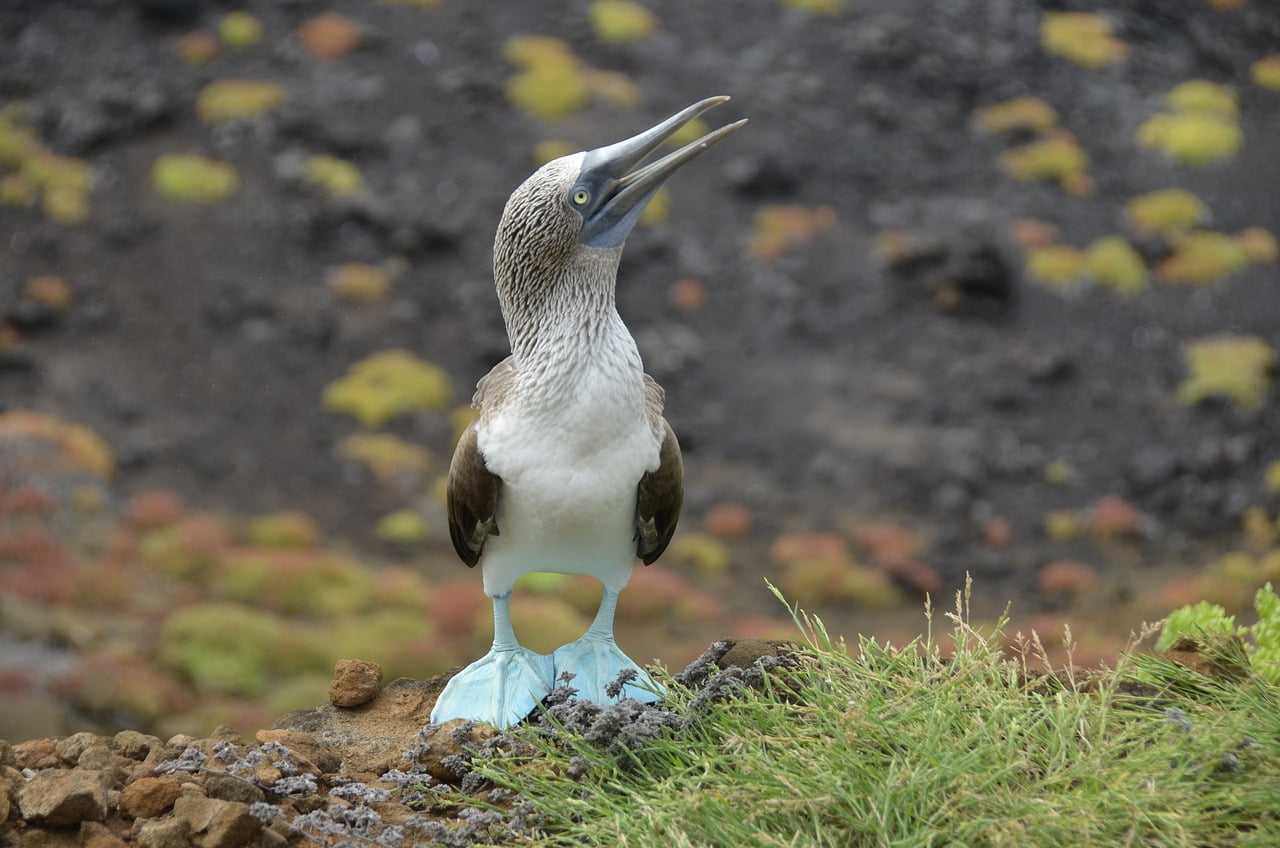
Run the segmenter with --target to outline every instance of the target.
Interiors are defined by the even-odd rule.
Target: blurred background
[[[990,626],[1008,608],[1011,647],[1034,631],[1060,662],[1068,626],[1077,663],[1106,662],[1141,624],[1203,598],[1247,618],[1255,588],[1280,576],[1280,405],[1274,383],[1280,332],[1280,7],[1262,0],[1099,2],[816,0],[469,3],[462,0],[8,0],[0,10],[0,738],[17,740],[84,729],[206,733],[223,721],[251,731],[291,708],[323,702],[336,658],[378,660],[390,677],[426,677],[478,657],[489,641],[488,601],[448,544],[442,480],[476,380],[508,352],[491,278],[492,236],[506,196],[543,160],[625,138],[706,95],[731,94],[689,137],[745,115],[750,125],[676,177],[627,243],[617,297],[684,447],[688,498],[676,540],[657,565],[638,570],[618,613],[623,649],[678,669],[716,637],[795,635],[766,580],[842,635],[906,641],[925,630],[924,597],[945,610],[971,575],[973,615]],[[513,609],[524,641],[546,652],[585,630],[599,592],[588,580],[530,577]]]

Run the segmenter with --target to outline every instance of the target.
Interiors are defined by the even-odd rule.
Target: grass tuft
[[[671,716],[650,723],[662,728],[629,746],[605,746],[580,733],[527,730],[523,736],[533,754],[475,761],[476,768],[495,783],[521,790],[540,815],[540,831],[531,842],[540,845],[712,846],[1151,845],[1265,846],[1280,841],[1280,809],[1275,802],[1280,773],[1280,690],[1254,677],[1225,684],[1164,660],[1131,654],[1117,671],[1039,675],[1000,652],[998,634],[981,633],[970,624],[967,596],[959,596],[945,637],[929,635],[900,648],[865,639],[852,647],[833,641],[819,620],[791,610],[808,643],[794,662],[758,670],[756,686],[740,682],[730,698],[712,698],[664,677]]]

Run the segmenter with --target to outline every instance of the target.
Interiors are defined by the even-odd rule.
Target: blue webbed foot
[[[554,678],[553,659],[551,655],[541,655],[521,647],[494,649],[462,670],[449,681],[432,710],[431,721],[435,724],[458,718],[490,723],[502,729],[520,722],[532,712],[552,687]]]
[[[647,673],[621,651],[612,638],[589,633],[582,638],[559,648],[552,654],[556,678],[567,672],[575,675],[568,685],[578,690],[578,696],[584,700],[602,704],[626,698],[633,698],[645,703],[655,703],[664,691]],[[634,678],[612,695],[608,693],[615,690],[611,686],[625,669],[634,672]]]

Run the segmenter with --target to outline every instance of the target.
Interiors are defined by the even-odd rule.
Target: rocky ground
[[[459,719],[432,726],[429,714],[449,675],[426,681],[400,679],[383,686],[377,663],[345,661],[336,669],[328,704],[290,714],[246,740],[226,725],[204,739],[179,734],[165,741],[130,729],[105,737],[86,732],[13,744],[0,739],[0,845],[105,848],[133,844],[154,848],[229,848],[295,845],[441,845],[504,844],[528,833],[537,821],[532,805],[513,791],[494,786],[471,771],[472,758],[514,753],[521,743],[489,726]],[[634,745],[678,721],[672,714],[628,700],[607,708],[566,700],[567,691],[556,690],[547,701],[556,720],[609,750]],[[777,665],[794,646],[758,639],[715,643],[677,679],[715,699],[728,678],[749,682],[762,664]]]
[[[1221,232],[1280,231],[1275,143],[1280,136],[1280,94],[1256,82],[1250,70],[1280,42],[1280,15],[1269,2],[1039,3],[946,0],[920,14],[890,0],[855,3],[831,19],[783,2],[734,5],[730,26],[720,5],[650,2],[658,27],[638,40],[609,44],[592,25],[588,3],[200,2],[189,17],[144,12],[162,2],[16,0],[0,8],[0,103],[42,150],[85,163],[92,180],[80,206],[52,181],[0,209],[0,411],[35,408],[100,433],[115,458],[107,511],[148,490],[174,490],[197,508],[243,516],[298,509],[314,517],[327,537],[375,559],[399,559],[432,576],[459,576],[430,487],[446,468],[455,408],[507,347],[489,277],[491,235],[506,196],[532,169],[543,141],[578,149],[615,141],[704,96],[725,92],[735,99],[707,116],[712,126],[746,115],[752,123],[673,182],[667,221],[638,230],[626,247],[618,298],[684,446],[688,483],[684,530],[703,530],[719,505],[740,506],[714,593],[736,617],[779,612],[761,580],[789,560],[778,540],[801,538],[802,560],[836,546],[840,584],[793,579],[787,589],[845,632],[916,627],[920,589],[947,594],[972,573],[990,611],[1013,599],[1016,616],[1063,611],[1121,633],[1169,604],[1134,605],[1242,544],[1273,552],[1280,486],[1265,473],[1280,457],[1280,399],[1265,375],[1254,399],[1181,400],[1189,344],[1223,334],[1280,346],[1276,264],[1261,260],[1191,285],[1166,282],[1172,241],[1135,231],[1124,209],[1132,197],[1173,186],[1195,192],[1207,208],[1200,225]],[[442,409],[397,417],[380,429],[427,451],[386,481],[339,450],[360,425],[322,405],[326,388],[367,356],[400,347],[443,369],[451,390]],[[1240,149],[1213,164],[1192,165],[1139,145],[1134,134],[1189,79],[1215,81],[1236,92]],[[1087,169],[1057,180],[1016,180],[1001,157],[1038,132],[986,133],[974,123],[977,110],[1025,94],[1045,100],[1088,157]],[[1049,242],[1082,247],[1117,232],[1133,244],[1153,275],[1130,297],[1088,280],[1052,287],[1025,270],[1032,247]],[[588,82],[580,109],[542,118],[516,97],[512,39],[533,35],[563,39],[578,77],[549,86],[554,93]],[[1046,50],[1040,33],[1046,11],[1099,11],[1125,46],[1123,58],[1090,69]],[[155,187],[153,168],[162,155],[194,153],[235,166],[239,190],[215,203],[177,200]],[[283,100],[257,117],[221,120],[198,114],[202,91],[222,79],[260,79],[283,86]],[[357,33],[349,53],[321,54],[301,29],[324,11],[339,12]],[[380,518],[408,507],[434,526],[406,549],[374,534]],[[383,271],[390,291],[366,297],[332,284],[335,268],[361,262]],[[905,591],[910,603],[874,613],[845,576],[870,574]],[[306,176],[316,154],[356,166],[363,188],[345,194]],[[262,31],[244,44],[222,30],[229,11],[250,13]]]

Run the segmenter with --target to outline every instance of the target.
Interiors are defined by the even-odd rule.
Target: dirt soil
[[[1280,95],[1249,82],[1248,66],[1280,45],[1280,9],[1261,0],[1227,13],[1191,0],[1103,3],[954,0],[924,4],[858,0],[839,18],[812,17],[775,2],[727,4],[648,1],[661,26],[652,38],[613,48],[593,37],[585,2],[466,3],[203,2],[189,21],[161,19],[124,0],[9,0],[0,12],[0,104],[23,101],[44,145],[92,165],[90,218],[75,227],[45,221],[38,209],[0,208],[0,316],[20,337],[0,355],[0,409],[37,408],[92,427],[117,450],[119,497],[152,488],[177,489],[195,506],[246,515],[298,508],[320,519],[327,535],[372,549],[374,521],[406,500],[335,454],[356,423],[321,409],[323,388],[368,354],[400,346],[448,370],[458,403],[507,349],[490,273],[492,235],[507,194],[534,168],[533,146],[554,138],[585,149],[622,139],[706,95],[734,97],[707,116],[712,127],[746,115],[752,123],[673,180],[670,220],[631,236],[620,273],[618,301],[650,371],[667,390],[667,413],[684,446],[688,491],[684,526],[695,527],[713,504],[742,501],[756,517],[751,539],[735,548],[736,610],[778,612],[761,585],[769,543],[782,532],[846,530],[870,520],[903,523],[927,540],[923,556],[950,589],[972,572],[983,596],[1031,611],[1053,604],[1036,593],[1036,571],[1051,560],[1084,560],[1101,571],[1108,587],[1095,612],[1237,543],[1243,510],[1280,504],[1263,486],[1262,467],[1280,457],[1280,394],[1272,390],[1258,409],[1177,402],[1186,342],[1223,333],[1254,335],[1280,348],[1280,287],[1275,264],[1254,266],[1208,288],[1154,285],[1131,299],[1095,286],[1056,293],[1029,279],[1010,228],[1023,217],[1057,225],[1062,242],[1081,246],[1124,229],[1124,203],[1135,195],[1176,185],[1199,193],[1212,211],[1211,226],[1232,234],[1252,225],[1280,234]],[[529,34],[562,37],[589,66],[626,74],[644,96],[635,109],[595,101],[559,122],[529,118],[507,102],[506,39]],[[999,167],[1008,142],[973,129],[974,109],[1028,93],[1050,102],[1091,157],[1092,196],[1068,196],[1056,184],[1015,182]],[[1198,77],[1236,89],[1245,144],[1230,162],[1194,169],[1138,147],[1133,134],[1175,84]],[[1128,60],[1093,72],[1043,52],[1038,34],[1042,12],[1064,8],[1101,11],[1130,49]],[[1142,534],[1118,555],[1081,540],[1053,541],[1041,529],[1050,510],[1084,508],[1106,494],[1122,497],[1143,513]],[[151,186],[152,163],[163,153],[200,153],[235,164],[242,189],[223,204],[185,204],[161,197]],[[288,89],[284,107],[255,121],[205,127],[193,107],[203,86],[224,76],[273,80]],[[773,203],[832,208],[834,225],[772,262],[750,255],[756,211]],[[239,8],[263,22],[263,43],[195,68],[176,57],[174,40]],[[325,282],[333,266],[351,262],[404,263],[390,298],[363,307],[335,299]],[[360,24],[364,43],[346,58],[328,63],[307,54],[293,34],[304,21],[332,8]],[[370,190],[354,200],[331,200],[296,179],[300,156],[324,152],[356,162]],[[391,428],[435,453],[438,472],[446,468],[452,430],[446,415],[424,415]],[[67,279],[75,296],[66,312],[42,311],[21,295],[26,280],[51,273]],[[910,232],[913,260],[891,268],[876,248],[879,233]],[[671,286],[689,276],[706,285],[705,307],[681,309]],[[456,569],[445,535],[437,529],[423,567]],[[1007,545],[993,547],[982,531],[997,516],[1013,530]],[[1046,467],[1060,461],[1072,470],[1065,485],[1046,482]],[[835,609],[828,616],[856,628],[859,616]]]

